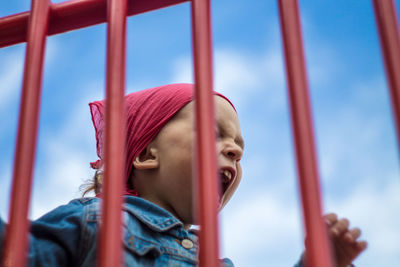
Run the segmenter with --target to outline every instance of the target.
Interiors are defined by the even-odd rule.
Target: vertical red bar
[[[32,179],[35,156],[39,117],[42,75],[46,37],[48,29],[50,2],[47,0],[33,0],[31,6],[32,11],[30,16],[27,37],[26,56],[24,70],[24,77],[20,108],[16,148],[14,164],[11,201],[9,213],[9,224],[5,244],[3,260],[3,266],[15,266],[20,267],[25,266],[27,252],[28,232],[29,224],[27,220],[31,193]]]
[[[281,29],[284,48],[291,114],[297,162],[298,176],[302,201],[303,213],[307,237],[306,249],[307,257],[307,262],[309,267],[333,267],[326,227],[322,219],[319,179],[312,122],[312,114],[310,104],[302,40],[298,5],[297,0],[279,0],[279,6]]]
[[[200,245],[199,254],[200,266],[209,267],[214,267],[219,266],[219,248],[217,194],[217,165],[215,135],[214,103],[213,94],[213,82],[211,24],[210,9],[210,0],[192,0],[192,21],[193,43],[195,94],[196,103],[195,101],[196,141],[196,157],[195,168],[196,172],[194,184],[197,185],[196,214],[200,224],[200,228],[199,241]]]
[[[122,197],[124,180],[125,176],[124,172],[125,156],[124,158],[125,136],[124,95],[125,91],[126,22],[127,10],[127,0],[108,0],[107,58],[106,91],[106,115],[105,148],[105,173],[103,193],[102,212],[103,216],[101,226],[100,247],[98,251],[98,265],[104,267],[116,267],[123,265],[122,252]]]
[[[386,74],[391,94],[392,105],[397,132],[398,144],[400,147],[400,39],[397,18],[394,1],[390,0],[373,0],[376,21],[380,37],[381,46],[385,64]]]

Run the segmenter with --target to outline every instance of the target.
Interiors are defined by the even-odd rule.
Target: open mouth
[[[220,201],[221,201],[223,196],[226,192],[230,186],[233,182],[235,177],[235,172],[233,169],[227,168],[221,168],[220,171],[220,192],[219,197],[220,195]]]

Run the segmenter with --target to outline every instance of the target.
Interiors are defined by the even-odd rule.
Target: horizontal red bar
[[[51,5],[50,14],[50,19],[48,35],[53,35],[106,22],[106,11],[107,5],[106,0],[72,0],[70,1]],[[20,43],[26,41],[27,25],[30,11],[25,12],[0,18],[0,48]],[[128,0],[128,16],[135,15],[154,10],[185,2],[189,0]]]

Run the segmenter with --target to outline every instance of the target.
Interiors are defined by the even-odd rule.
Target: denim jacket
[[[148,201],[138,197],[127,196],[123,209],[124,219],[124,236],[123,240],[124,250],[124,262],[126,266],[194,266],[198,264],[197,255],[198,247],[196,235],[191,231],[185,230],[182,223],[169,212]],[[82,198],[73,200],[69,204],[59,207],[35,221],[31,223],[30,233],[29,266],[95,266],[96,258],[96,236],[100,214],[100,198]],[[4,244],[5,224],[0,218],[0,253]],[[221,260],[222,266],[231,267],[233,263],[228,259]]]

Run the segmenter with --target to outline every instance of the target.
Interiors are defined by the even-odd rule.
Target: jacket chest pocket
[[[197,262],[196,257],[194,253],[188,254],[186,250],[178,246],[174,246],[174,242],[157,242],[159,241],[140,237],[133,235],[127,235],[124,241],[126,255],[125,256],[125,260],[126,266],[178,266],[176,267],[196,266]]]

